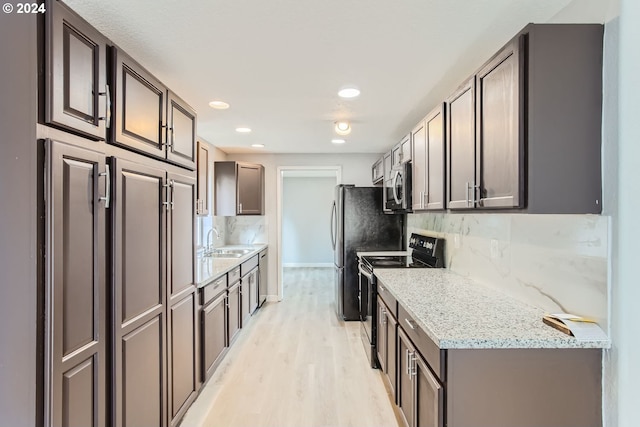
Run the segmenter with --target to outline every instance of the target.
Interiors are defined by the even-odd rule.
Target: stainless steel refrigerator
[[[335,286],[335,304],[338,317],[345,320],[360,320],[360,307],[358,299],[359,287],[357,257],[356,252],[389,250],[394,251],[404,250],[405,214],[384,214],[382,210],[383,202],[383,187],[356,187],[352,185],[338,185],[335,190],[335,198],[331,212],[331,235],[334,252]]]

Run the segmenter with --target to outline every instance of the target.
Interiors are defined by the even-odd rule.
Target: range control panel
[[[440,239],[438,238],[425,236],[414,233],[412,233],[409,242],[409,247],[413,249],[430,257],[435,258],[441,259],[443,256],[444,239]]]

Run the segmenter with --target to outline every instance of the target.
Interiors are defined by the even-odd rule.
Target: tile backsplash
[[[609,217],[592,215],[475,214],[426,213],[408,215],[407,234],[414,232],[422,234],[445,238],[445,267],[459,274],[473,279],[487,286],[496,288],[520,300],[550,312],[564,311],[595,318],[606,332],[608,325],[608,249]]]
[[[267,221],[265,216],[241,216],[233,217],[211,216],[197,217],[197,246],[201,247],[207,244],[207,235],[210,229],[216,227],[220,234],[220,239],[217,239],[215,233],[211,235],[211,241],[215,247],[227,245],[262,243],[268,243]]]
[[[264,243],[268,243],[268,232],[266,216],[237,216],[233,217],[225,217],[227,236],[226,238],[227,244],[243,244]]]

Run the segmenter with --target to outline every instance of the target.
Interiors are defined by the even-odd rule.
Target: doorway
[[[283,282],[285,266],[312,267],[333,266],[333,252],[331,247],[329,227],[331,204],[333,200],[335,186],[341,182],[341,166],[290,166],[288,167],[278,167],[277,208],[278,242],[277,246],[278,256],[278,301],[282,300],[284,296],[284,289]]]

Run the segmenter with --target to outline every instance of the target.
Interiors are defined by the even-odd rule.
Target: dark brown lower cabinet
[[[203,340],[202,355],[203,364],[202,377],[202,381],[206,381],[213,373],[219,361],[224,355],[228,344],[227,337],[227,297],[225,289],[217,298],[202,309],[202,336]]]
[[[104,153],[69,145],[63,142],[46,140],[46,213],[47,229],[46,242],[47,254],[45,296],[46,311],[45,338],[46,363],[45,370],[45,426],[106,426],[106,344],[106,283],[105,206],[106,166]]]
[[[199,385],[197,367],[199,366],[198,359],[198,342],[197,315],[199,307],[197,303],[196,292],[186,292],[183,299],[172,305],[168,311],[169,331],[169,346],[168,361],[169,365],[168,388],[169,393],[168,400],[169,404],[171,425],[176,425],[180,420],[196,396]]]
[[[242,278],[240,284],[240,305],[241,317],[240,326],[243,328],[247,326],[251,313],[250,306],[251,308],[251,287],[249,281],[250,275],[248,274]]]
[[[376,344],[378,360],[382,371],[394,397],[396,396],[396,350],[397,322],[392,313],[380,297],[377,298],[378,315],[378,321],[376,338],[377,342]]]
[[[241,324],[241,316],[240,287],[240,283],[237,282],[229,288],[228,295],[228,345],[231,345],[240,330]]]
[[[398,328],[398,397],[397,402],[402,414],[405,425],[409,427],[442,427],[444,414],[444,390],[442,386],[431,372],[428,366],[401,328]]]

